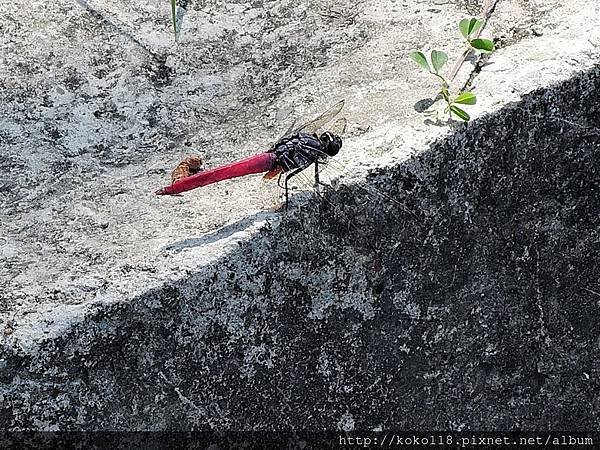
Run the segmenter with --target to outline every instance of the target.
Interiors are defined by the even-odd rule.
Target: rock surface
[[[434,87],[408,62],[407,53],[426,41],[433,46],[458,46],[447,33],[476,4],[416,2],[339,2],[326,11],[318,3],[297,7],[283,1],[217,5],[189,4],[180,45],[175,48],[154,2],[136,2],[124,10],[117,2],[32,4],[29,15],[18,14],[17,5],[5,6],[1,104],[1,202],[2,353],[0,357],[0,425],[6,429],[377,429],[595,429],[599,416],[600,281],[598,237],[600,132],[598,49],[597,6],[578,2],[500,2],[487,31],[505,43],[472,82],[481,98],[475,123],[454,128],[425,125],[412,106]],[[340,96],[347,98],[350,126],[345,162],[365,166],[378,155],[389,163],[362,181],[297,204],[287,215],[264,211],[264,198],[252,181],[230,183],[168,202],[150,195],[190,146],[201,150],[211,165],[250,153],[283,130],[275,129],[290,115],[310,115]],[[468,65],[459,77],[465,82],[472,75]]]

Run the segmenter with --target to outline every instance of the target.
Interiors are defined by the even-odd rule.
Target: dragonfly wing
[[[271,148],[275,147],[277,143],[284,139],[284,138],[293,134],[296,127],[297,120],[294,120],[290,126],[283,135],[280,136],[276,141],[272,143]]]
[[[302,124],[294,129],[290,134],[295,134],[300,132],[311,133],[315,133],[321,128],[332,120],[339,114],[342,109],[344,105],[344,100],[341,100],[326,111],[322,114],[308,122]]]
[[[341,100],[318,117],[298,125],[295,119],[290,126],[282,136],[278,140],[273,143],[272,147],[275,147],[275,145],[286,137],[302,132],[311,133],[315,133],[322,127],[335,118],[343,108],[344,104],[344,100]],[[345,131],[345,119],[342,120],[344,124],[343,128]],[[338,135],[342,133],[334,133]]]
[[[328,157],[323,163],[319,162],[319,178],[330,183],[333,188],[337,188],[340,177],[344,176],[348,176],[352,178],[351,184],[355,186],[360,190],[368,197],[375,201],[387,203],[399,208],[403,210],[419,220],[418,215],[413,211],[407,209],[407,207],[391,196],[377,188],[363,179],[352,177],[350,169],[340,162],[322,152],[323,158]]]
[[[343,136],[346,130],[347,124],[347,120],[343,117],[336,119],[334,123],[329,127],[329,131],[331,131],[334,135]]]
[[[281,136],[280,140],[287,136],[292,135],[296,127],[297,120],[294,120],[290,126],[285,133]]]
[[[266,173],[263,177],[263,179],[268,180],[269,180],[277,176],[282,172],[282,168],[280,167],[278,167]]]

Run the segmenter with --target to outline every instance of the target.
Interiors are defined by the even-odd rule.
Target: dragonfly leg
[[[280,173],[279,177],[277,182],[279,187],[284,190],[285,194],[285,210],[287,210],[288,204],[288,191],[287,182],[288,176],[284,173]],[[283,186],[282,183],[282,178],[283,180]]]
[[[314,164],[315,166],[315,190],[318,190],[319,186],[323,186],[326,190],[327,189],[332,187],[328,184],[321,181],[319,176],[320,170],[319,162],[317,159]],[[322,168],[322,163],[321,166]]]
[[[319,159],[314,155],[315,149],[309,146],[301,144],[301,147],[297,151],[302,155],[303,155],[307,162],[306,167],[312,162],[314,163],[314,167],[315,169],[314,174],[314,178],[315,182],[313,188],[317,189],[319,185],[323,186],[327,186],[326,184],[321,182],[319,175],[320,174]]]
[[[302,168],[297,168],[285,174],[282,174],[284,177],[285,203],[285,208],[287,211],[289,200],[289,195],[288,182],[290,178],[291,178],[303,170]]]
[[[279,174],[277,181],[278,186],[283,189],[284,187],[281,182],[282,178],[286,177],[285,176],[283,172]]]

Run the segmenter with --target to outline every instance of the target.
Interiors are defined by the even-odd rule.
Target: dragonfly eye
[[[342,145],[342,141],[340,137],[329,132],[325,132],[319,137],[323,145],[323,150],[327,155],[331,156],[335,156],[339,151]]]

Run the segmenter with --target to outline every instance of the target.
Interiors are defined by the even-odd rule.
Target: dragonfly
[[[278,184],[285,190],[285,204],[287,208],[289,201],[288,181],[314,164],[314,181],[316,186],[322,184],[319,178],[320,168],[326,164],[330,158],[338,154],[342,146],[342,135],[346,128],[346,120],[342,118],[337,119],[327,131],[319,132],[323,127],[329,124],[338,116],[344,105],[343,99],[315,118],[298,126],[293,123],[283,136],[266,151],[235,162],[207,170],[201,170],[198,166],[199,160],[188,158],[178,165],[172,174],[172,184],[155,191],[156,195],[177,195],[190,190],[226,180],[253,174],[264,173],[263,178],[268,179],[278,178]]]

